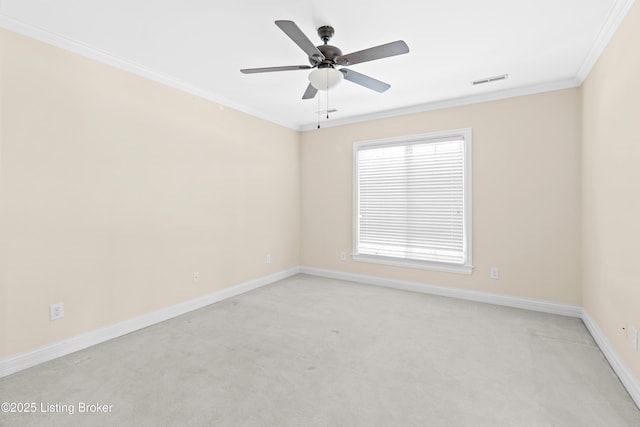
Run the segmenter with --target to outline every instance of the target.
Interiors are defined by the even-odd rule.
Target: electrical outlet
[[[342,251],[344,252],[341,252],[340,257],[341,261],[346,261],[347,257],[347,256],[346,252]]]
[[[193,275],[193,279],[194,283],[196,283],[200,281],[200,273],[198,272],[194,272]]]
[[[64,307],[63,303],[57,303],[55,304],[51,304],[50,307],[50,320],[55,320],[60,319],[64,317]]]
[[[638,333],[636,328],[635,327],[631,327],[630,329],[631,341],[632,349],[633,347],[634,351],[638,352]]]
[[[271,256],[272,255],[268,254],[266,256],[266,264],[271,264]]]
[[[499,278],[499,269],[496,267],[492,267],[490,270],[490,278],[496,280],[500,279]]]

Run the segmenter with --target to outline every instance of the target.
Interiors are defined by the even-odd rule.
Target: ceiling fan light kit
[[[405,42],[400,40],[344,55],[340,49],[327,43],[334,34],[334,28],[330,26],[321,26],[318,30],[318,35],[324,44],[316,47],[306,36],[293,21],[278,20],[274,23],[307,54],[310,66],[306,65],[284,66],[243,69],[239,70],[246,74],[296,70],[313,70],[309,75],[309,84],[301,99],[313,99],[319,90],[326,91],[338,85],[343,79],[381,93],[389,89],[391,85],[346,68],[337,69],[336,66],[354,65],[360,63],[408,53],[409,49]]]
[[[326,68],[318,68],[314,70],[310,73],[308,77],[311,85],[316,89],[321,91],[325,91],[334,87],[338,85],[343,79],[343,73],[334,68],[328,67]]]

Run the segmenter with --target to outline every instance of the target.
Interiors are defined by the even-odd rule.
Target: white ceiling
[[[336,32],[330,43],[347,53],[400,39],[405,41],[411,50],[408,54],[350,66],[354,70],[391,84],[391,89],[381,94],[346,81],[329,92],[328,106],[339,110],[327,121],[323,115],[321,125],[328,126],[365,119],[580,85],[586,75],[633,2],[629,0],[460,0],[438,1],[397,0],[393,1],[367,0],[236,0],[232,2],[212,0],[0,0],[0,26],[28,35],[294,129],[316,128],[318,112],[327,108],[327,93],[320,92],[313,101],[300,99],[308,83],[308,70],[246,75],[238,72],[242,68],[308,64],[306,55],[273,23],[277,19],[294,20],[313,43],[322,44],[315,30],[322,25],[332,25]],[[471,81],[508,73],[508,79],[474,87]]]

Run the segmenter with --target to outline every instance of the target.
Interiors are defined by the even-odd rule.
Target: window
[[[399,138],[354,143],[354,220],[353,243],[355,260],[374,262],[456,272],[471,273],[471,129],[456,130]]]

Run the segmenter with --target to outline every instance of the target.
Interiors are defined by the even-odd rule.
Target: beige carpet
[[[579,319],[558,316],[300,275],[0,380],[0,401],[37,403],[37,412],[19,415],[0,413],[0,426],[477,426],[640,426],[640,413]],[[92,409],[104,412],[87,413]]]

